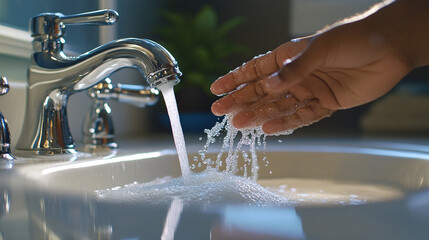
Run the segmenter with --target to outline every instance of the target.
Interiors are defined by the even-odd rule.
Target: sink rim
[[[124,149],[117,151],[116,155],[101,154],[84,159],[68,162],[45,163],[29,165],[24,165],[17,168],[18,175],[25,180],[24,186],[32,188],[36,187],[41,190],[48,191],[58,191],[64,194],[74,195],[91,194],[95,190],[75,189],[64,189],[64,185],[58,184],[50,184],[49,179],[54,179],[60,174],[69,173],[73,174],[73,171],[78,171],[82,169],[91,169],[101,168],[109,166],[118,168],[118,164],[128,164],[132,163],[141,164],[145,161],[165,159],[176,156],[176,152],[172,149],[165,149],[160,151],[144,152],[137,150]],[[334,145],[330,143],[319,144],[316,145],[312,144],[302,144],[274,145],[270,146],[266,153],[271,154],[282,154],[286,153],[291,154],[348,154],[351,156],[357,156],[392,157],[402,161],[409,159],[419,161],[424,161],[425,164],[429,164],[429,152],[417,151],[412,151],[395,148],[384,148],[363,146],[350,144],[338,145]],[[197,154],[194,150],[188,155],[193,155]],[[415,192],[425,192],[424,188]],[[214,154],[215,151],[210,151],[209,154]],[[178,165],[178,161],[172,165]],[[125,184],[119,184],[115,186],[124,185]]]

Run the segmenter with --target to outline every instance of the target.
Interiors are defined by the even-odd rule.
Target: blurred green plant
[[[191,16],[184,13],[172,12],[164,12],[164,16],[168,23],[158,29],[162,40],[160,41],[173,55],[179,63],[179,68],[183,73],[182,82],[175,87],[178,92],[184,88],[196,88],[201,90],[209,96],[212,96],[209,89],[211,84],[215,79],[224,74],[232,68],[225,61],[232,55],[240,53],[245,53],[248,49],[243,45],[227,40],[226,35],[244,22],[244,17],[235,17],[221,24],[219,23],[216,11],[210,6],[204,6],[196,15]]]

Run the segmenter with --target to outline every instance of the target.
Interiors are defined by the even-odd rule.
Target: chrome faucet
[[[7,121],[1,112],[0,113],[0,169],[11,168],[13,164],[13,160],[15,159],[11,154],[11,139],[9,127]],[[4,95],[8,93],[10,89],[10,87],[8,81],[6,77],[0,77],[0,95]]]
[[[168,82],[178,84],[181,73],[173,56],[163,47],[157,43],[146,39],[122,39],[105,44],[79,56],[67,56],[63,50],[65,29],[66,24],[87,24],[104,25],[112,24],[118,20],[118,14],[112,10],[102,10],[93,12],[67,16],[60,13],[45,13],[33,17],[30,22],[30,29],[33,39],[33,52],[28,72],[28,86],[26,112],[23,127],[20,138],[17,144],[17,149],[26,150],[34,150],[37,154],[75,153],[75,145],[69,127],[66,109],[69,96],[77,92],[88,89],[108,77],[117,70],[124,68],[134,68],[140,71],[150,87],[156,88]]]
[[[110,78],[106,78],[87,91],[92,100],[92,104],[85,117],[85,120],[83,126],[83,142],[87,149],[108,148],[113,149],[117,148],[117,144],[114,139],[115,132],[114,129],[113,119],[111,115],[111,109],[107,101],[112,100],[133,105],[141,108],[153,105],[157,102],[159,91],[153,88],[146,86],[123,84],[119,84],[113,85]]]

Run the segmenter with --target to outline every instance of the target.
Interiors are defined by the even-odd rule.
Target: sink
[[[404,193],[415,192],[425,189],[429,186],[429,153],[403,150],[352,146],[314,145],[295,144],[284,147],[273,146],[265,152],[257,152],[260,166],[258,181],[263,185],[281,185],[283,181],[293,180],[313,180],[357,183],[389,186]],[[93,194],[96,190],[113,188],[128,185],[134,183],[146,183],[167,176],[174,178],[180,177],[181,173],[177,156],[173,150],[165,150],[145,152],[134,151],[126,149],[115,152],[99,153],[95,155],[84,155],[75,161],[32,165],[19,168],[19,172],[31,181],[33,185],[45,190],[57,191],[72,194]],[[216,159],[216,153],[208,153],[207,158]],[[198,154],[192,153],[189,156],[191,166],[193,157]],[[196,168],[194,172],[204,171],[204,167]]]
[[[411,239],[427,239],[429,218],[429,152],[425,152],[425,146],[417,145],[391,144],[381,141],[368,142],[322,141],[296,141],[285,144],[268,144],[267,152],[258,152],[260,163],[258,182],[271,192],[292,198],[289,205],[262,206],[251,204],[224,201],[213,205],[189,203],[179,198],[171,198],[161,204],[153,204],[143,201],[123,201],[113,198],[100,198],[97,191],[123,189],[131,185],[155,183],[168,177],[168,181],[180,177],[180,168],[175,151],[165,148],[146,151],[134,146],[125,147],[115,152],[111,152],[83,155],[76,160],[67,162],[54,162],[20,166],[17,171],[24,181],[32,236],[51,239],[85,238],[134,239],[158,238],[168,230],[178,239],[215,239],[314,239],[348,239]],[[209,153],[208,157],[216,158],[216,153]],[[173,229],[166,223],[176,222]],[[197,167],[194,171],[199,172],[205,169]],[[357,199],[363,193],[368,195]],[[192,153],[198,148],[190,148]]]

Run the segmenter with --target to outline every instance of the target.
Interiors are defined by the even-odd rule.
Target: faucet
[[[83,25],[107,25],[115,23],[119,15],[113,10],[101,10],[92,12],[66,16],[60,13],[44,13],[33,17],[30,21],[30,29],[33,39],[33,52],[28,72],[28,85],[26,111],[22,132],[16,148],[22,150],[31,150],[38,154],[75,153],[75,144],[69,129],[66,107],[69,96],[77,92],[88,89],[102,81],[118,70],[125,68],[134,68],[140,71],[150,87],[155,88],[167,83],[177,84],[181,75],[178,65],[174,58],[166,49],[156,42],[146,39],[122,39],[110,42],[78,56],[69,56],[63,51],[64,43],[65,26],[70,24]]]
[[[0,111],[0,169],[7,169],[12,167],[14,158],[11,154],[11,140],[9,128],[7,121],[4,117],[2,113]],[[0,95],[4,95],[8,93],[10,89],[10,87],[8,81],[6,77],[0,77]]]
[[[157,102],[159,91],[151,87],[145,86],[126,84],[119,84],[113,85],[110,78],[106,78],[87,91],[92,100],[92,104],[85,117],[85,120],[83,126],[83,141],[87,149],[108,148],[113,149],[117,148],[117,144],[114,139],[114,128],[113,119],[111,115],[111,109],[107,101],[112,100],[133,105],[141,108],[153,105]]]

